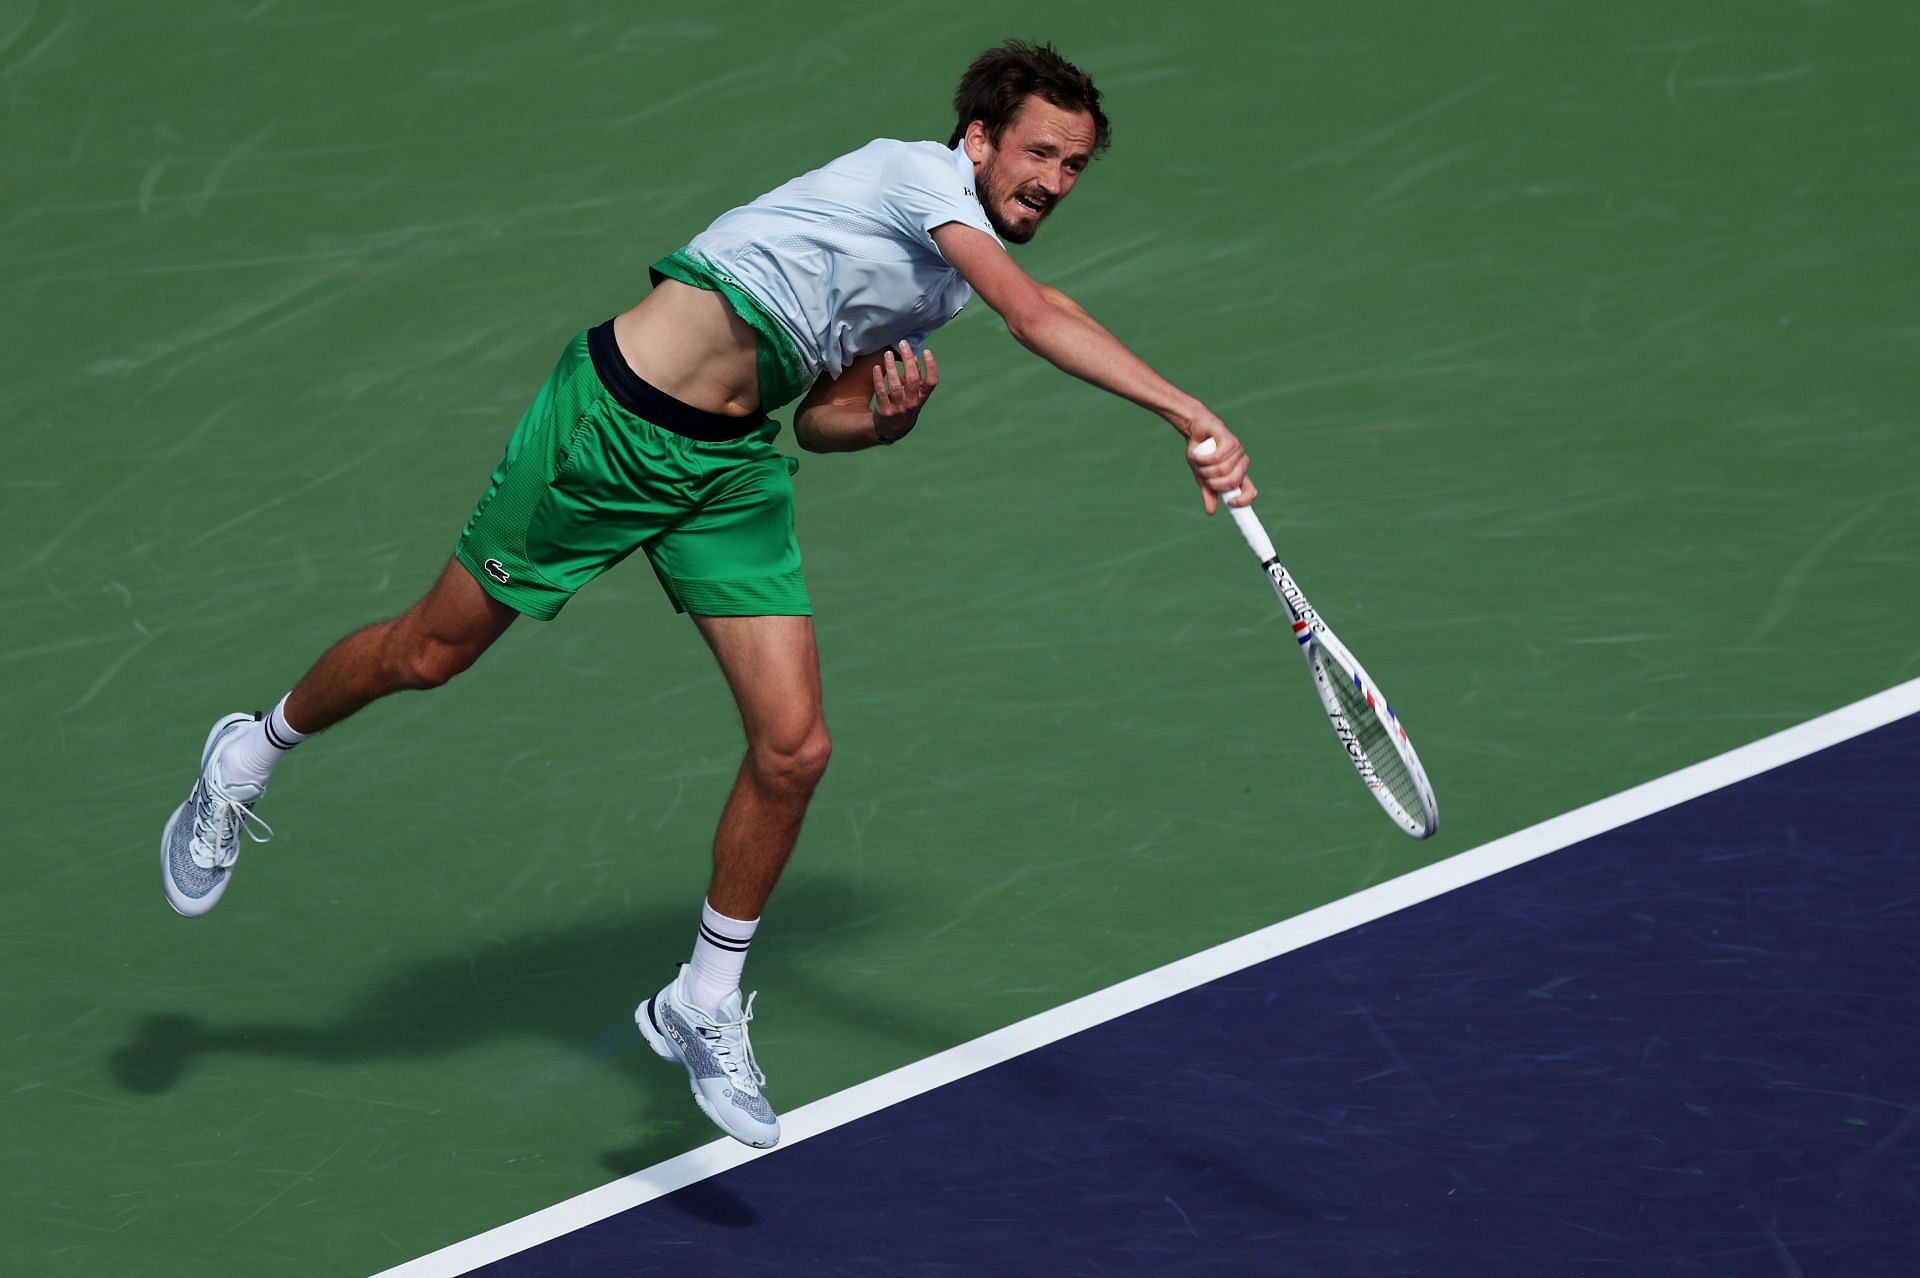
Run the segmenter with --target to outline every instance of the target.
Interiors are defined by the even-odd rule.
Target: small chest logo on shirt
[[[484,570],[497,581],[504,584],[510,580],[510,574],[499,560],[490,558],[483,562]]]

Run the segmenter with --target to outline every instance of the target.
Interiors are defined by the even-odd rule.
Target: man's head
[[[999,236],[1012,243],[1027,243],[1048,211],[1069,193],[1088,162],[1110,144],[1110,127],[1091,79],[1052,48],[1010,41],[979,56],[963,75],[955,95],[956,127],[948,145],[962,145],[974,165],[981,201]]]

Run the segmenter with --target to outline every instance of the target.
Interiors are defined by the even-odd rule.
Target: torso
[[[973,171],[962,153],[937,144],[880,140],[793,180],[716,220],[689,244],[726,282],[750,294],[794,340],[796,352],[810,374],[837,377],[858,358],[908,339],[917,348],[925,335],[951,319],[972,292],[939,252],[930,235],[932,226],[955,220],[994,233],[974,191]],[[703,411],[739,416],[761,407],[756,335],[722,294],[664,278],[643,302],[615,319],[614,337],[633,372],[668,395]]]
[[[917,348],[928,333],[948,322],[971,296],[971,289],[946,260],[930,236],[934,226],[958,221],[993,235],[991,224],[975,193],[973,169],[963,152],[936,143],[878,139],[720,216],[687,247],[754,297],[793,339],[798,353],[812,372],[837,377],[859,357],[890,348],[904,338]]]
[[[720,294],[666,279],[635,307],[615,318],[614,332],[621,354],[636,374],[663,392],[703,411],[734,416],[748,415],[760,407],[756,335]]]

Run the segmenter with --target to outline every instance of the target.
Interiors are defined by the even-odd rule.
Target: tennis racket
[[[1335,734],[1363,782],[1390,817],[1413,837],[1425,839],[1437,830],[1438,816],[1436,797],[1405,728],[1375,682],[1332,631],[1278,559],[1264,526],[1250,507],[1226,507],[1266,574],[1287,615]],[[1208,457],[1217,447],[1211,437],[1192,450],[1195,457]]]

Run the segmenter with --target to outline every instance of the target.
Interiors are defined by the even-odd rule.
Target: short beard
[[[1031,226],[1021,227],[1010,225],[1000,214],[999,209],[1005,198],[1010,198],[1011,192],[1004,195],[996,189],[996,165],[990,162],[981,170],[979,184],[984,198],[981,203],[990,223],[1002,240],[1016,244],[1024,244],[1030,242],[1044,218],[1044,214],[1037,218]]]

